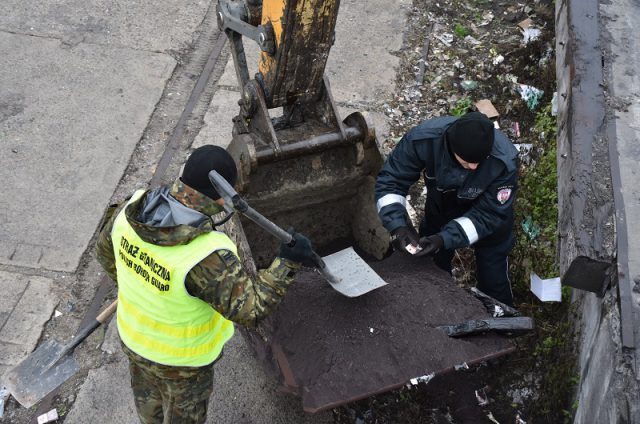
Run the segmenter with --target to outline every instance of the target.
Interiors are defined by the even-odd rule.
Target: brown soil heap
[[[471,364],[512,352],[513,346],[509,339],[493,334],[455,339],[446,336],[437,326],[458,323],[472,319],[490,317],[481,302],[463,289],[458,287],[449,275],[436,267],[430,259],[409,257],[403,254],[395,254],[383,261],[369,262],[370,266],[389,284],[358,298],[347,298],[332,289],[319,273],[312,270],[302,271],[276,312],[262,323],[258,334],[249,332],[248,337],[256,352],[278,376],[285,388],[301,396],[305,411],[314,412],[331,408],[359,399],[401,387],[414,378],[431,374],[443,374],[464,363]]]

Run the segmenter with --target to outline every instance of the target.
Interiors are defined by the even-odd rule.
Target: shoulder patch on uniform
[[[511,195],[512,191],[511,188],[502,188],[498,191],[497,195],[497,199],[501,204],[505,204],[509,199]]]

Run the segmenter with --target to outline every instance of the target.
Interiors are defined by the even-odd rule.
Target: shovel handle
[[[258,212],[249,206],[247,203],[225,179],[213,169],[208,175],[211,183],[219,194],[225,201],[225,203],[231,203],[234,209],[240,212],[259,226],[274,236],[282,242],[292,247],[296,242],[292,235],[275,224]],[[330,283],[335,284],[340,282],[338,278],[329,272],[323,259],[315,252],[313,252],[313,260],[319,270]]]
[[[77,333],[70,342],[65,350],[70,351],[74,349],[78,345],[85,339],[110,316],[111,316],[116,309],[117,303],[117,299],[116,299],[96,317],[97,318],[83,327],[84,328],[79,329]]]
[[[107,318],[109,318],[115,311],[117,307],[117,299],[116,299],[96,317],[96,321],[97,321],[101,324],[105,322]]]
[[[51,367],[68,353],[71,352],[84,340],[98,327],[106,321],[106,319],[112,315],[116,309],[117,305],[117,299],[116,299],[96,317],[96,319],[79,329],[75,336],[66,344],[56,359],[49,364],[46,368],[47,370]]]

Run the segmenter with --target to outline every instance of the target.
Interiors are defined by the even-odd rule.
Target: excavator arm
[[[279,226],[292,226],[308,235],[320,249],[330,250],[337,240],[356,245],[376,257],[381,258],[388,248],[388,235],[379,223],[373,201],[373,183],[383,161],[376,142],[374,130],[361,113],[356,112],[341,121],[324,71],[334,39],[340,0],[218,0],[217,8],[218,26],[228,37],[241,95],[238,115],[234,118],[233,137],[228,149],[238,164],[239,172],[238,192]],[[233,231],[250,266],[267,264],[275,250],[276,241],[250,223],[232,220]],[[243,43],[247,39],[260,47],[257,75],[250,77]]]

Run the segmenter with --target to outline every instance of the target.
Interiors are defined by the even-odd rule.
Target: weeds
[[[458,100],[455,104],[450,110],[450,113],[455,116],[461,116],[468,112],[471,107],[473,103],[471,97],[465,97]]]

